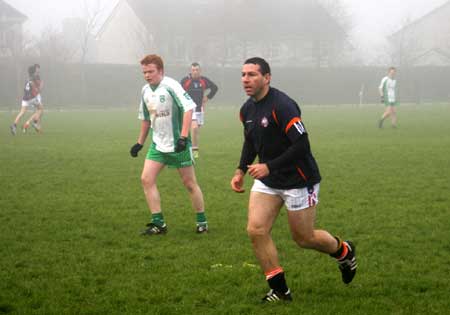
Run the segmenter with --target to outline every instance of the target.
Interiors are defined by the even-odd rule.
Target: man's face
[[[388,75],[390,78],[394,78],[396,74],[396,70],[394,69],[390,69],[388,73]]]
[[[252,97],[256,97],[263,92],[265,88],[269,85],[270,81],[270,74],[262,75],[260,71],[260,66],[255,64],[244,64],[242,70],[242,75],[241,80],[245,91],[247,95]]]
[[[143,74],[146,81],[151,85],[155,86],[159,84],[163,78],[163,70],[158,70],[157,66],[154,64],[148,64],[144,65],[141,65]]]
[[[192,66],[191,69],[191,77],[195,79],[198,79],[200,77],[200,73],[201,71],[199,66]]]

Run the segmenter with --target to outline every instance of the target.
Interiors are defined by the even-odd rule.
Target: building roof
[[[27,16],[26,16],[10,5],[3,0],[0,0],[0,21],[8,21],[24,23],[27,19]]]
[[[437,7],[421,17],[408,24],[392,34],[388,37],[392,40],[403,32],[407,31],[412,28],[418,25],[424,21],[428,19],[432,19],[443,10],[448,9],[450,10],[450,0],[439,6]]]

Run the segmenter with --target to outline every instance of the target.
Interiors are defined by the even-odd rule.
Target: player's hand
[[[138,155],[138,153],[143,147],[144,146],[138,143],[136,143],[136,144],[132,146],[130,150],[130,155],[133,157],[137,157]]]
[[[243,187],[244,181],[244,174],[241,170],[237,170],[235,174],[231,180],[231,186],[232,190],[238,193],[243,193],[246,191],[241,187]]]
[[[380,102],[383,103],[384,103],[384,96],[383,94],[380,98]]]
[[[187,145],[187,137],[185,137],[181,136],[177,141],[176,145],[175,152],[181,152],[185,150]]]
[[[248,171],[249,175],[253,177],[255,179],[261,179],[269,175],[270,172],[269,169],[265,163],[260,163],[256,164],[253,164],[248,166]]]

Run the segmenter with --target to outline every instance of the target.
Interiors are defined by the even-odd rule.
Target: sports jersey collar
[[[161,85],[161,81],[162,83],[165,77],[164,75],[161,80],[158,84],[154,86],[150,84],[148,84],[151,89],[153,92],[157,90],[156,89]]]
[[[272,93],[273,89],[273,88],[269,86],[269,89],[267,93],[263,98],[258,101],[256,101],[252,96],[251,98],[253,102],[253,103],[257,104],[260,103],[264,103]]]

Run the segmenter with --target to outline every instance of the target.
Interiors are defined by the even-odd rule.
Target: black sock
[[[336,252],[329,255],[332,257],[337,258],[341,257],[343,252],[345,249],[345,247],[342,240],[339,238],[335,236],[334,237],[338,243],[338,248]]]
[[[282,272],[277,274],[271,278],[267,280],[270,288],[278,292],[285,293],[289,290],[287,286],[284,274],[284,272]]]

